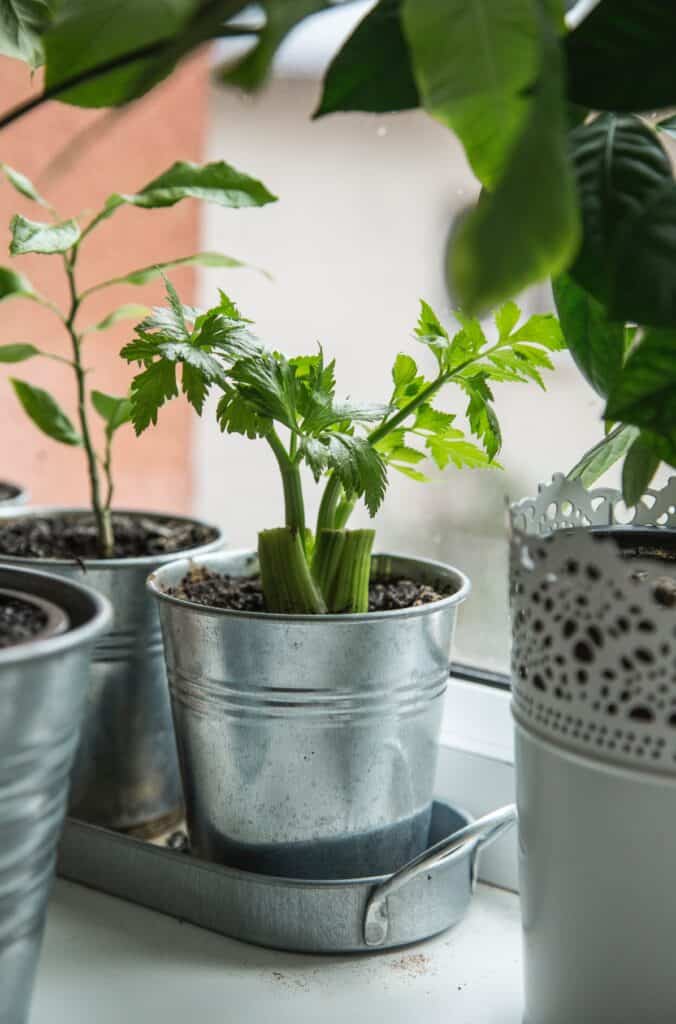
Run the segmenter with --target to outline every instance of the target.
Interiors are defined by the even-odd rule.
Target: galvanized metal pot
[[[144,583],[149,572],[177,558],[176,554],[123,559],[72,561],[60,559],[35,559],[2,558],[7,563],[45,570],[89,584],[111,601],[114,615],[113,627],[96,645],[91,666],[87,668],[88,702],[73,774],[69,813],[86,821],[121,830],[161,830],[182,817],[182,794],[167,686],[161,635],[155,602],[148,595]],[[32,508],[19,514],[41,516],[75,510]],[[217,549],[223,544],[219,530],[215,541],[194,549],[196,554]],[[153,519],[180,520],[180,516],[159,516],[152,512]]]
[[[149,590],[159,599],[171,694],[192,845],[198,856],[255,872],[297,877],[329,879],[384,874],[395,870],[423,850],[428,834],[441,718],[457,607],[469,591],[469,580],[459,571],[441,564],[386,555],[374,557],[376,573],[411,577],[453,592],[437,603],[401,611],[354,615],[292,616],[216,610],[168,596],[166,588],[179,582],[194,562],[219,572],[240,576],[257,572],[256,556],[246,551],[182,560],[161,569],[149,578]]]
[[[5,493],[4,498],[0,491],[0,507],[2,509],[25,505],[28,499],[28,492],[24,489],[16,485],[4,481],[0,481],[0,487],[10,493]]]
[[[31,992],[40,946],[47,900],[55,864],[56,848],[66,809],[69,777],[86,703],[86,670],[94,643],[112,622],[109,602],[89,589],[48,575],[2,566],[0,570],[0,587],[47,599],[65,610],[71,627],[65,632],[0,650],[0,1021],[4,1024],[25,1024]]]

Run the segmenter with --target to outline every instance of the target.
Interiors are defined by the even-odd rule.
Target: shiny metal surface
[[[386,941],[391,925],[390,921],[389,902],[393,895],[423,874],[442,863],[468,843],[474,849],[473,878],[476,878],[477,859],[481,849],[488,846],[517,823],[516,805],[511,804],[486,815],[436,843],[395,873],[386,881],[373,890],[368,900],[364,918],[364,942],[371,947],[382,947]]]
[[[457,606],[470,590],[463,573],[441,564],[385,555],[375,556],[375,571],[411,577],[455,591],[442,601],[408,610],[357,615],[291,616],[213,610],[168,596],[163,589],[180,581],[192,562],[233,575],[250,575],[257,567],[251,551],[204,556],[167,565],[150,577],[149,588],[159,599],[191,841],[198,856],[249,871],[300,878],[341,878],[389,873],[422,851],[427,837],[442,711]]]
[[[340,880],[294,879],[261,875],[209,863],[190,855],[68,819],[60,846],[58,872],[62,876],[219,933],[259,945],[304,953],[372,952],[364,937],[365,911],[372,892],[388,881],[388,875]],[[397,889],[388,900],[388,933],[379,950],[419,941],[450,928],[461,920],[470,904],[479,839],[462,841],[461,847]],[[469,823],[468,814],[436,801],[433,805],[426,844],[433,846]]]
[[[84,681],[93,644],[111,622],[110,606],[101,596],[88,589],[51,576],[0,566],[0,586],[48,599],[66,610],[72,628],[65,633],[0,650],[0,1021],[4,1024],[22,1024],[26,1020],[32,984],[40,947],[45,910],[56,857],[56,845],[65,814],[69,777],[86,701]]]
[[[4,563],[45,570],[92,586],[112,603],[114,618],[113,627],[96,646],[88,674],[90,680],[86,713],[74,767],[69,813],[88,821],[118,829],[145,828],[182,815],[182,796],[157,610],[144,585],[147,576],[153,569],[180,556],[175,554],[126,559],[88,560],[78,563],[60,559],[33,559],[3,558]],[[77,510],[32,508],[19,513],[20,517]],[[223,544],[220,536],[216,541],[193,550],[198,553],[214,550]],[[181,516],[158,516],[152,512],[154,518],[180,520]]]
[[[4,480],[0,482],[5,488],[11,488],[14,493],[10,495],[0,499],[0,508],[5,509],[17,506],[22,506],[26,504],[28,500],[28,493],[25,489]]]
[[[39,633],[29,638],[26,642],[31,643],[38,639],[42,639],[62,633],[68,629],[69,621],[66,612],[55,604],[35,594],[28,595],[24,592],[2,587],[0,591],[0,598],[19,600],[38,608],[46,615],[46,621]]]

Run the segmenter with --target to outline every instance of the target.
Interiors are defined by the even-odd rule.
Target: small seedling
[[[168,308],[157,308],[137,326],[135,338],[122,350],[123,357],[144,367],[131,384],[131,418],[138,434],[156,422],[161,405],[180,394],[176,368],[181,367],[180,390],[200,415],[208,392],[214,386],[222,393],[216,411],[221,430],[267,441],[277,462],[284,488],[285,526],[262,531],[257,542],[266,609],[273,613],[366,612],[374,531],[345,529],[357,499],[362,499],[373,517],[385,498],[389,469],[419,481],[427,480],[420,467],[429,458],[442,470],[448,466],[476,468],[495,466],[502,438],[493,403],[492,383],[506,381],[543,383],[541,370],[553,368],[549,353],[564,346],[557,320],[551,315],[535,315],[519,326],[520,312],[512,301],[496,313],[497,338],[489,342],[479,322],[456,313],[460,328],[451,336],[425,301],[414,334],[432,356],[433,372],[426,377],[411,354],[397,354],[392,370],[392,391],[384,404],[362,404],[336,399],[335,361],[326,361],[322,349],[312,355],[290,358],[264,346],[250,331],[250,323],[222,291],[219,305],[204,313],[182,305],[172,285],[167,281]],[[314,534],[307,527],[300,471],[302,464],[308,465],[316,481],[326,480]],[[452,382],[464,394],[471,441],[452,413],[438,409],[434,403],[441,389]]]
[[[23,380],[12,379],[13,388],[27,415],[42,432],[60,443],[84,448],[88,473],[91,505],[96,525],[100,557],[111,557],[115,548],[111,507],[114,491],[111,457],[114,433],[131,418],[132,407],[127,396],[117,397],[87,388],[84,344],[93,333],[104,331],[123,319],[135,319],[148,312],[146,307],[127,304],[115,309],[97,323],[80,326],[81,307],[90,295],[115,285],[144,285],[168,269],[193,264],[220,267],[241,267],[240,261],[216,252],[203,252],[135,270],[80,290],[75,276],[83,244],[89,235],[121,207],[128,205],[143,209],[173,206],[182,199],[193,197],[228,207],[261,206],[276,199],[260,182],[221,162],[200,166],[179,161],[136,193],[111,195],[99,212],[81,228],[78,219],[60,220],[56,212],[24,175],[3,163],[0,168],[18,193],[42,206],[51,216],[51,221],[33,221],[17,214],[11,219],[11,256],[36,253],[58,256],[62,261],[69,288],[69,304],[64,311],[40,294],[24,276],[9,268],[0,267],[0,299],[15,297],[37,302],[51,310],[60,321],[70,341],[70,356],[62,357],[25,342],[0,345],[0,363],[17,363],[39,356],[67,364],[73,370],[77,396],[77,428],[50,393]],[[90,424],[90,405],[105,422],[105,438],[103,452],[95,451]],[[105,494],[101,478],[105,477]]]

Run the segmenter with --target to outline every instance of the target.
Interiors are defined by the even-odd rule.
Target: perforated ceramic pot
[[[673,894],[676,865],[676,560],[656,556],[676,551],[676,478],[660,492],[648,491],[627,525],[616,522],[623,507],[617,491],[589,491],[558,476],[533,499],[512,508],[511,575],[513,633],[513,713],[516,723],[516,760],[521,892],[524,936],[526,1024],[570,1024],[574,1021],[669,1024],[676,1020],[676,898]]]

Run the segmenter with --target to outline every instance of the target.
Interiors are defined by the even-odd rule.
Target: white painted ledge
[[[374,1024],[381,1021],[396,1024],[521,1024],[520,930],[517,897],[499,890],[479,885],[468,917],[456,928],[435,939],[399,951],[362,956],[316,957],[265,950],[240,943],[65,881],[57,881],[52,898],[30,1024],[284,1024]]]

